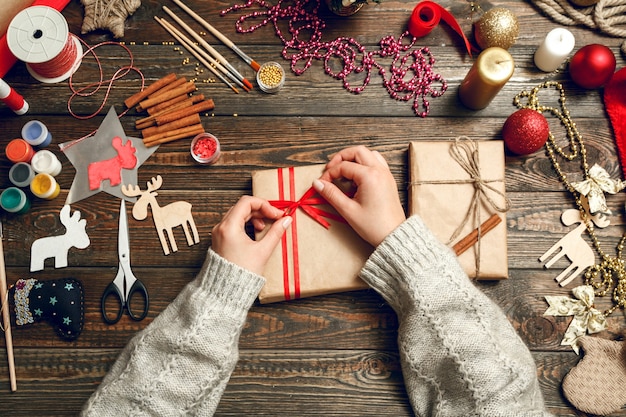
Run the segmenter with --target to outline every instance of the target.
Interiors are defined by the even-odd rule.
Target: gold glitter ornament
[[[496,7],[486,12],[479,20],[474,23],[474,34],[477,44],[483,49],[496,46],[507,50],[515,43],[519,33],[519,27],[517,17],[508,9]]]

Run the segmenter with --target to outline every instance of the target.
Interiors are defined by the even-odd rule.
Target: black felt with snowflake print
[[[84,322],[84,291],[81,281],[71,278],[47,281],[41,281],[31,278],[31,279],[19,279],[12,289],[16,322],[19,327],[42,321],[50,323],[60,336],[68,340],[76,339],[82,331]]]

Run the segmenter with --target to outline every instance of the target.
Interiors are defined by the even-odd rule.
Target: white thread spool
[[[44,83],[55,83],[63,81],[71,76],[80,66],[82,59],[82,47],[78,38],[71,34],[66,20],[60,12],[48,6],[33,6],[23,10],[14,17],[7,30],[7,44],[14,56],[27,64],[28,71],[37,80]],[[63,61],[68,61],[63,67],[57,68],[61,72],[50,77],[39,74],[30,64],[38,64],[47,63],[54,60],[62,53],[68,54],[66,47],[70,42],[76,43],[73,49],[75,56],[62,56]],[[56,61],[53,65],[59,65]]]

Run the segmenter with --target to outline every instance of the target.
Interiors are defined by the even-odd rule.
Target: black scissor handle
[[[149,309],[149,298],[147,290],[143,283],[140,280],[136,279],[130,289],[128,293],[128,297],[126,303],[126,307],[128,311],[130,317],[134,320],[139,321],[143,319],[147,316]],[[139,316],[134,314],[131,308],[131,301],[135,293],[140,293],[144,300],[144,307],[142,312]]]
[[[117,323],[120,319],[122,315],[124,308],[123,296],[120,292],[117,286],[114,282],[111,282],[106,288],[102,296],[101,301],[101,310],[103,317],[104,321],[108,324],[113,324]],[[112,320],[107,313],[106,306],[106,301],[111,295],[119,301],[119,309],[116,316]]]

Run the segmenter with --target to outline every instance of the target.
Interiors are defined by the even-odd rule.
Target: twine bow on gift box
[[[449,151],[451,158],[468,174],[469,178],[463,179],[415,181],[410,185],[435,184],[473,184],[474,192],[465,217],[449,238],[447,244],[449,245],[457,239],[471,219],[475,225],[476,239],[475,261],[476,269],[476,277],[480,277],[481,238],[484,233],[481,223],[481,208],[483,204],[492,208],[494,212],[504,213],[510,209],[511,202],[506,195],[498,189],[491,185],[491,183],[504,181],[504,178],[492,179],[486,179],[481,176],[480,162],[478,144],[475,140],[464,136],[456,138],[451,145]],[[493,198],[494,194],[503,198],[504,204],[500,203]]]
[[[587,285],[584,285],[573,288],[572,293],[577,298],[573,299],[565,296],[544,296],[550,307],[545,311],[544,316],[573,316],[573,320],[568,327],[561,342],[561,345],[570,345],[577,354],[579,353],[579,339],[587,334],[599,333],[607,328],[606,317],[598,310],[594,306],[594,290],[592,286]]]

